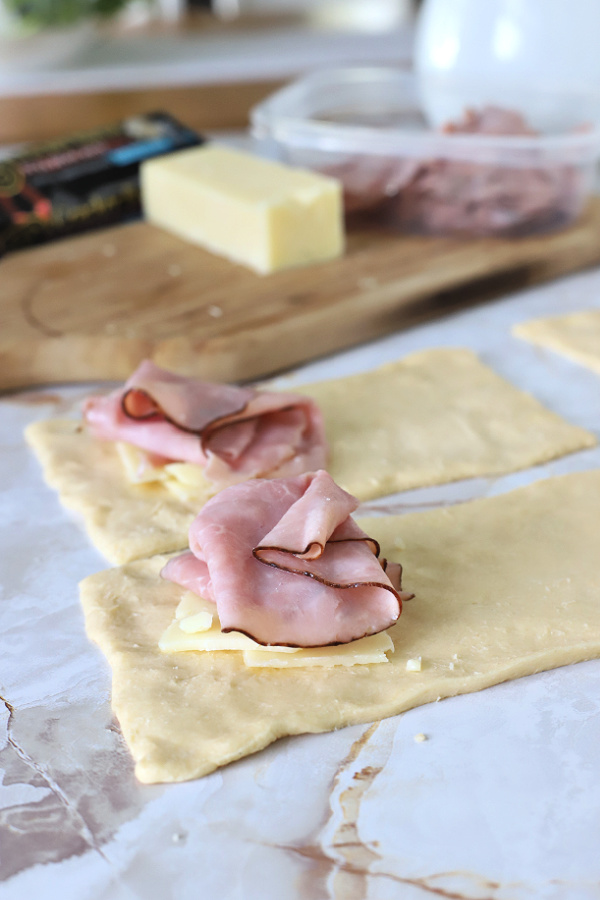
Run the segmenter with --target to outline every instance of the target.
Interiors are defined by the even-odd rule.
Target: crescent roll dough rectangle
[[[596,444],[593,434],[572,425],[540,404],[533,396],[518,389],[487,366],[469,349],[449,349],[423,350],[369,372],[303,387],[298,390],[315,398],[323,411],[331,454],[329,470],[336,483],[363,501],[395,492],[467,478],[516,471]]]
[[[588,310],[566,315],[530,320],[514,327],[513,333],[517,336],[537,345],[548,348],[600,374],[600,310]]]
[[[459,479],[518,470],[595,444],[595,436],[567,422],[487,368],[470,350],[438,349],[417,353],[373,371],[300,387],[298,392],[313,396],[323,411],[331,454],[328,468],[336,483],[363,501],[395,492]],[[114,444],[94,441],[85,427],[70,420],[50,420],[35,423],[27,429],[27,440],[40,458],[47,482],[58,491],[64,505],[82,514],[90,539],[111,562],[120,563],[187,546],[187,530],[193,517],[215,490],[207,481],[192,502],[179,500],[162,485],[130,484]]]
[[[416,593],[390,632],[395,648],[388,664],[303,670],[247,669],[238,651],[161,653],[156,643],[173,616],[183,590],[157,577],[165,557],[137,562],[91,576],[80,584],[88,636],[100,645],[113,669],[113,705],[134,759],[139,780],[146,782],[187,780],[205,774],[222,765],[256,751],[283,735],[324,731],[386,717],[442,697],[471,692],[507,680],[600,655],[600,530],[597,525],[600,502],[600,470],[549,479],[503,495],[420,514],[364,520],[360,525],[381,542],[383,555],[403,560],[405,587]],[[421,671],[407,671],[407,660],[421,658]]]

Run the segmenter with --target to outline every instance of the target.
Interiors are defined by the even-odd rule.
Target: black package
[[[139,165],[143,160],[202,143],[204,139],[165,113],[157,112],[128,118],[115,125],[35,145],[29,150],[0,161],[0,253],[51,240],[58,237],[133,218],[140,213]]]

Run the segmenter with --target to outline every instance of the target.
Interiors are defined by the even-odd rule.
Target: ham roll
[[[240,631],[263,645],[311,647],[346,643],[384,630],[397,622],[403,602],[411,596],[401,591],[401,566],[379,559],[379,545],[361,530],[351,516],[359,502],[335,484],[330,475],[323,470],[290,478],[248,481],[225,489],[207,503],[190,527],[190,550],[168,562],[161,575],[215,603],[223,632]]]
[[[207,478],[221,488],[253,477],[293,476],[325,465],[327,453],[323,421],[320,411],[312,399],[290,393],[261,391],[252,388],[210,383],[177,375],[160,368],[150,361],[144,361],[122,388],[106,396],[88,399],[84,409],[84,416],[93,436],[100,440],[127,442],[146,452],[149,464],[156,465],[169,462],[189,462],[201,466]]]

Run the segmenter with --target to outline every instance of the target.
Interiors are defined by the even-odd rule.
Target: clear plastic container
[[[600,128],[583,122],[579,128],[538,135],[524,127],[521,134],[477,133],[477,116],[466,115],[461,131],[429,129],[420,106],[416,81],[412,73],[388,68],[343,68],[314,73],[285,87],[254,108],[251,113],[252,132],[257,138],[274,142],[280,159],[338,177],[343,183],[347,214],[366,214],[407,231],[440,234],[454,233],[519,235],[544,232],[567,225],[579,215],[594,187],[597,161],[600,151]],[[514,112],[488,109],[485,130],[502,130]]]

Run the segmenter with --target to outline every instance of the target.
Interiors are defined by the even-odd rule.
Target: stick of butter
[[[141,168],[142,203],[145,215],[150,222],[209,250],[246,265],[262,274],[293,266],[303,265],[340,256],[344,248],[343,209],[341,184],[335,179],[260,158],[222,146],[210,144],[144,162]]]

